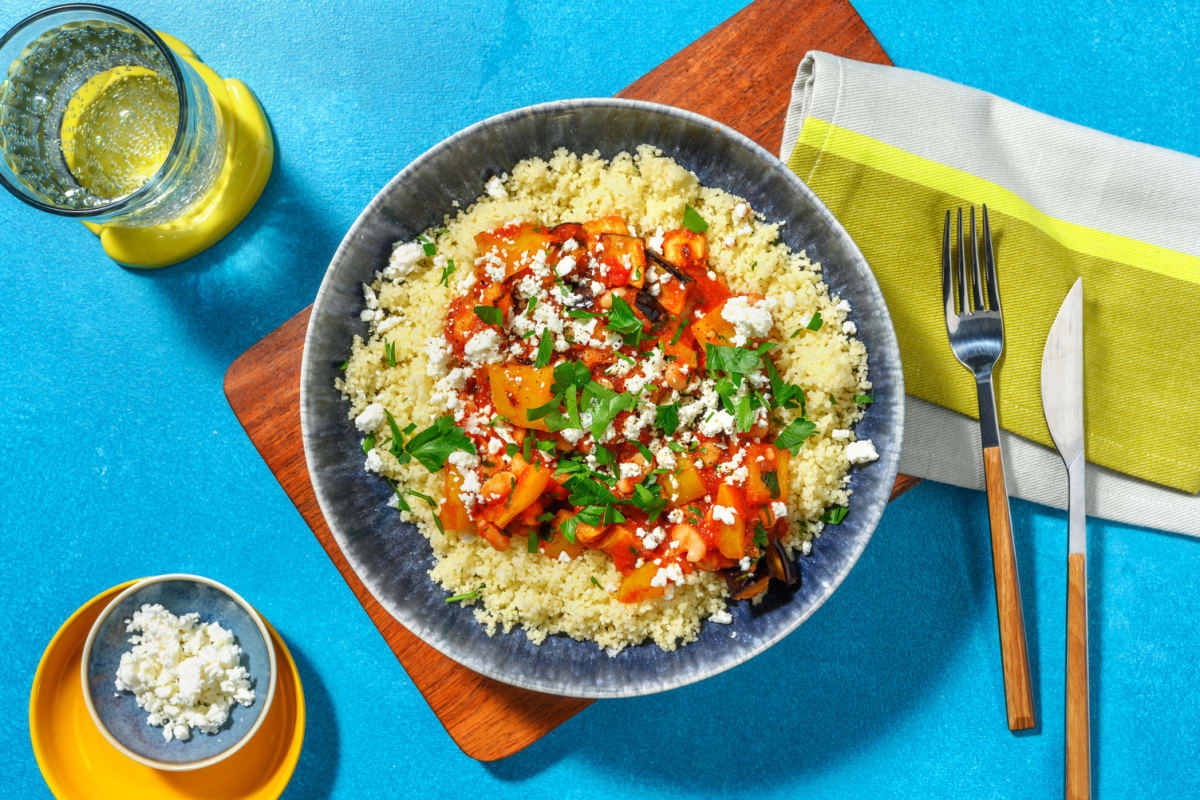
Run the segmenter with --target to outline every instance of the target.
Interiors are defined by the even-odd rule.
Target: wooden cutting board
[[[351,569],[321,515],[310,481],[302,448],[299,409],[300,364],[310,306],[282,325],[234,361],[225,377],[225,392],[234,412],[266,462],[454,741],[471,757],[486,761],[503,758],[524,748],[590,704],[591,700],[547,695],[513,687],[476,674],[427,646],[386,612]],[[817,49],[865,61],[891,63],[847,0],[758,0],[619,93],[623,97],[654,101],[689,109],[715,119],[749,136],[771,152],[777,152],[796,68],[806,50]],[[899,476],[893,497],[916,483],[915,479]]]

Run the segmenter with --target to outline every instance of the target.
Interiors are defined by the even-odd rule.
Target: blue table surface
[[[28,741],[27,702],[37,661],[56,628],[80,603],[113,583],[148,574],[186,570],[214,577],[244,593],[283,632],[299,664],[308,704],[308,729],[289,798],[448,797],[683,797],[688,796],[1045,798],[1061,794],[1065,562],[1065,515],[1018,501],[1012,504],[1041,729],[1018,737],[1005,729],[984,496],[926,482],[890,506],[858,566],[824,608],[787,640],[739,669],[667,695],[598,703],[522,753],[496,764],[480,764],[460,754],[243,433],[221,393],[224,371],[238,354],[310,302],[340,237],[373,194],[410,159],[468,123],[510,108],[564,97],[611,95],[739,9],[739,0],[684,4],[639,0],[546,4],[523,0],[409,0],[399,3],[168,3],[128,0],[122,7],[185,41],[222,74],[247,81],[270,115],[277,140],[276,169],[257,208],[223,243],[185,264],[148,274],[111,264],[84,228],[0,196],[3,278],[0,294],[0,572],[5,600],[0,635],[9,663],[0,677],[0,773],[15,796],[47,796]],[[856,6],[895,63],[978,86],[1037,109],[1124,136],[1200,155],[1200,11],[1190,4],[1082,3],[1072,9],[1030,0],[1004,4],[862,0]],[[1096,520],[1089,523],[1094,757],[1097,797],[1200,797],[1200,705],[1196,691],[1200,541]],[[0,26],[12,24],[37,4],[0,0]]]

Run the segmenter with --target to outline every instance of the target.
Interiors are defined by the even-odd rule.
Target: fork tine
[[[963,218],[961,206],[959,207],[957,217],[957,234],[958,244],[957,273],[958,285],[957,289],[959,313],[964,316],[968,315],[971,310],[967,298],[967,278],[965,264],[965,253],[963,231]]]
[[[969,240],[973,282],[972,286],[972,297],[974,305],[974,310],[979,311],[984,310],[983,297],[983,282],[981,277],[978,253],[979,243],[977,236],[976,219],[973,204],[970,209],[970,233]]]
[[[952,257],[951,244],[951,211],[947,209],[945,219],[943,243],[942,268],[943,302],[947,324],[949,328],[957,323],[953,295],[953,279],[951,273],[951,261]]]
[[[984,203],[982,211],[983,244],[986,275],[988,304],[990,309],[997,312],[1001,311],[1000,299],[998,289],[997,274],[991,238],[987,206]]]

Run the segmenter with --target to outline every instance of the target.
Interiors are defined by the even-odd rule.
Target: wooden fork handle
[[[1012,532],[1008,498],[1000,447],[996,445],[983,448],[987,497],[989,510],[994,577],[1008,724],[1012,731],[1032,728],[1036,724],[1019,581]]]
[[[1068,555],[1068,594],[1067,623],[1065,749],[1065,797],[1069,800],[1086,800],[1091,797],[1090,780],[1089,669],[1088,657],[1086,556],[1082,553],[1073,553]]]

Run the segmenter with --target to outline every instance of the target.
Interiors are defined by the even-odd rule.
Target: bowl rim
[[[104,738],[125,756],[154,769],[177,772],[195,770],[213,765],[231,756],[252,739],[263,723],[274,699],[277,679],[277,659],[272,639],[262,617],[243,597],[224,584],[203,576],[186,573],[168,573],[137,580],[116,595],[97,616],[88,633],[81,652],[80,671],[81,687],[88,714]],[[224,750],[207,758],[191,762],[165,762],[139,754],[126,746],[109,730],[100,717],[91,696],[88,666],[96,635],[100,627],[123,600],[146,586],[170,581],[186,581],[203,584],[216,589],[233,600],[249,614],[267,646],[269,670],[268,691],[254,722],[246,733]]]
[[[780,159],[753,140],[728,125],[689,110],[655,102],[617,97],[587,97],[561,99],[517,108],[484,118],[446,137],[411,160],[374,194],[347,230],[322,277],[306,327],[300,374],[300,411],[303,453],[321,516],[354,574],[361,579],[362,572],[353,553],[342,547],[343,534],[328,511],[330,507],[326,488],[315,478],[312,466],[315,456],[310,416],[309,393],[315,366],[310,358],[321,304],[333,290],[329,279],[345,256],[366,220],[379,209],[381,197],[403,182],[425,162],[481,130],[519,118],[569,109],[619,106],[649,113],[665,114],[708,127],[729,138],[777,168],[787,181],[821,208],[844,237],[848,249],[869,268],[869,264],[858,245],[815,192]],[[572,687],[568,690],[557,685],[467,663],[448,650],[446,642],[418,635],[405,621],[405,615],[387,597],[377,597],[364,582],[364,587],[391,616],[425,644],[472,671],[509,685],[546,694],[595,699],[607,699],[643,696],[668,691],[702,681],[744,664],[790,635],[830,598],[857,563],[877,528],[888,500],[876,512],[856,551],[829,581],[828,590],[820,600],[779,632],[741,653],[741,657],[716,663],[664,685],[625,687],[615,690]],[[905,412],[904,383],[900,353],[892,316],[874,274],[868,276],[879,293],[879,309],[887,319],[886,329],[895,358],[898,400],[891,412],[895,418],[896,442],[880,460],[891,487],[897,475]]]

